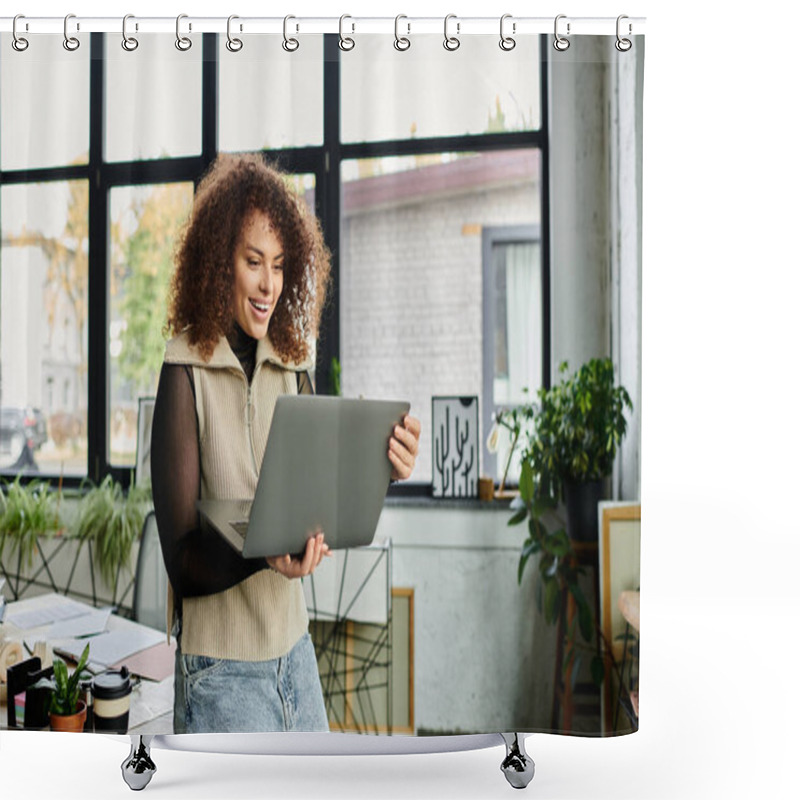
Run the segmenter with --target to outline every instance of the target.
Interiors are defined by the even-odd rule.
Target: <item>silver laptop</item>
[[[391,475],[391,465],[387,453],[393,429],[410,410],[407,402],[340,398],[327,396],[281,395],[277,401],[254,498],[238,500],[199,500],[196,508],[243,557],[265,557],[304,553],[307,540],[319,530],[324,531],[326,544],[333,549],[369,545],[373,540]]]

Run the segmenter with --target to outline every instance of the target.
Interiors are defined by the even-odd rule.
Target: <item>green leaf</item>
[[[596,686],[601,686],[605,677],[605,666],[602,658],[596,655],[592,659],[590,667],[593,681]]]
[[[526,506],[515,513],[508,521],[508,526],[512,526],[517,525],[521,523],[525,520],[528,515],[528,510]]]
[[[523,551],[523,553],[520,557],[518,567],[518,585],[520,585],[522,581],[522,578],[525,566],[530,555],[526,555]]]
[[[555,623],[558,618],[560,610],[560,592],[557,580],[553,579],[546,582],[545,590],[544,609],[545,620],[550,623]]]
[[[534,490],[534,481],[530,461],[526,459],[522,463],[519,484],[520,495],[523,501],[527,504],[533,500]]]
[[[555,555],[562,557],[567,556],[571,551],[571,544],[567,535],[563,529],[560,529],[548,537],[548,550]]]

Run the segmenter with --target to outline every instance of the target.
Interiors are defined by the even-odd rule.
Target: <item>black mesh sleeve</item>
[[[177,597],[201,596],[223,591],[262,569],[268,568],[265,559],[245,559],[228,545],[222,537],[201,520],[195,506],[200,493],[200,460],[197,417],[190,374],[184,365],[164,364],[160,375],[152,426],[151,465],[153,502],[166,569]]]

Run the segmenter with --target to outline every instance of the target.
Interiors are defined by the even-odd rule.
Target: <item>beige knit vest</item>
[[[240,499],[253,498],[277,397],[281,394],[297,392],[296,370],[308,368],[308,364],[283,364],[267,338],[258,342],[256,364],[250,387],[242,367],[226,339],[220,339],[208,363],[188,344],[188,336],[184,333],[167,342],[165,362],[189,364],[193,370],[200,448],[201,498]],[[184,598],[182,602],[181,651],[189,654],[248,661],[272,659],[286,654],[308,628],[308,618],[301,580],[287,578],[270,569],[264,569],[225,591],[208,596]],[[168,624],[171,628],[172,613],[170,601]]]

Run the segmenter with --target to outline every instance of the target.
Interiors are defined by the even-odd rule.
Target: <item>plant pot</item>
[[[73,732],[83,732],[87,711],[86,705],[84,701],[79,700],[77,704],[78,711],[72,715],[65,715],[50,714],[50,727],[52,731]]]
[[[578,482],[564,480],[563,484],[567,523],[567,533],[572,540],[580,542],[598,542],[598,527],[597,508],[598,504],[605,496],[605,478],[592,481]]]

